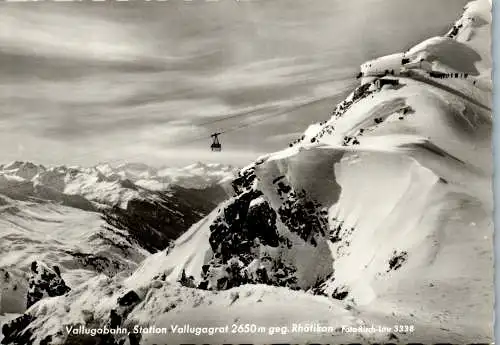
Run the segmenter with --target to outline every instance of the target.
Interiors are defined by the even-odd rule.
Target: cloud
[[[0,3],[0,159],[29,159],[79,164],[118,158],[144,161],[231,160],[245,162],[261,153],[281,148],[289,142],[288,138],[314,122],[326,119],[339,96],[353,85],[355,72],[363,60],[398,50],[416,37],[426,36],[449,19],[453,20],[464,0],[441,0],[438,7],[434,0],[420,0],[415,12],[407,11],[411,0],[344,1],[304,0],[291,6],[285,1],[264,1],[255,2],[219,1],[210,3],[205,1],[131,2],[32,2],[24,4]],[[210,132],[225,131],[222,137],[223,153],[215,154],[208,150]],[[408,25],[424,20],[426,25]],[[358,11],[371,4],[376,8]]]
[[[35,5],[23,7],[3,4],[0,14],[0,44],[3,50],[12,51],[29,55],[33,54],[45,56],[108,61],[130,61],[144,56],[147,51],[147,46],[134,39],[134,26],[122,23],[118,24],[112,21],[93,16],[85,15],[84,11],[77,15],[72,11],[64,10],[68,7],[40,6],[26,9]]]

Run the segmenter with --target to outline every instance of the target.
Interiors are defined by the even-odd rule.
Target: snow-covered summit
[[[206,188],[218,183],[222,183],[228,179],[232,179],[236,176],[238,169],[232,166],[218,163],[204,163],[198,162],[182,168],[163,168],[158,171],[158,177],[166,183],[177,185],[187,188],[201,189]]]
[[[12,185],[14,180],[25,184],[31,182],[34,187],[48,188],[59,193],[82,196],[91,201],[107,205],[118,205],[125,209],[129,200],[140,198],[142,194],[137,187],[155,191],[164,191],[177,186],[190,189],[204,189],[219,185],[234,177],[237,171],[234,167],[218,164],[208,164],[198,163],[181,168],[167,168],[157,169],[141,163],[128,163],[114,167],[108,164],[99,164],[93,167],[81,167],[51,166],[47,167],[29,162],[14,161],[0,168],[0,177],[5,181],[9,180],[11,184],[3,183],[11,191],[17,188]],[[5,188],[0,182],[0,189]]]

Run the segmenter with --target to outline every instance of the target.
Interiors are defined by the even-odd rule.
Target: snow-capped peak
[[[142,188],[153,190],[164,190],[174,186],[195,189],[202,189],[217,185],[234,177],[236,173],[235,168],[221,164],[205,164],[200,162],[181,168],[165,168],[159,169],[140,163],[127,163],[114,167],[110,164],[104,163],[91,167],[80,167],[52,166],[46,167],[29,162],[15,161],[0,167],[0,175],[9,176],[32,182],[34,186],[43,186],[64,194],[73,195],[80,195],[97,202],[112,205],[119,204],[125,207],[129,199],[139,197],[139,192],[134,188],[129,188],[124,185],[129,181]]]

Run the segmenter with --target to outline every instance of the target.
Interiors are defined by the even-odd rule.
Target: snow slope
[[[492,128],[490,58],[491,2],[487,0],[471,1],[448,34],[424,41],[408,51],[380,58],[362,65],[363,78],[359,87],[335,108],[330,119],[308,128],[301,140],[285,150],[264,156],[240,171],[232,183],[235,194],[176,240],[174,247],[147,257],[132,275],[126,278],[95,277],[62,296],[44,299],[31,307],[5,335],[7,345],[23,338],[36,345],[44,341],[63,343],[127,342],[127,344],[252,342],[261,343],[284,342],[357,342],[488,343],[493,341],[492,178],[491,136]],[[185,325],[202,327],[252,324],[264,326],[263,331],[198,335],[173,333],[170,325]],[[94,337],[70,334],[63,327],[79,325],[90,327],[127,327],[131,334]],[[322,332],[291,332],[294,323],[332,326]],[[165,334],[133,333],[135,326],[167,327]],[[350,327],[369,327],[386,327],[376,332],[349,332]]]

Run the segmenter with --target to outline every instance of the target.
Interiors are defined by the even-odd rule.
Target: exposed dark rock
[[[268,284],[269,282],[269,278],[267,272],[268,271],[264,268],[258,268],[256,271],[257,277],[256,282],[259,283],[264,284]]]
[[[279,181],[283,179],[284,178],[286,177],[284,175],[280,175],[282,176],[279,176],[273,179],[272,183],[275,184]]]
[[[129,336],[129,344],[132,345],[140,345],[141,334],[130,333]]]
[[[327,278],[319,278],[313,286],[311,287],[310,292],[314,295],[320,295],[327,296],[324,292],[324,288],[326,281],[327,283]]]
[[[411,114],[411,113],[415,113],[415,110],[410,106],[406,106],[400,110],[400,113],[404,115]]]
[[[31,330],[27,328],[30,323],[36,319],[28,314],[23,314],[17,318],[7,323],[2,326],[2,333],[4,337],[1,342],[1,344],[24,345],[29,345],[33,343],[32,336],[33,335]]]
[[[239,177],[233,180],[232,185],[236,195],[239,195],[246,191],[248,191],[252,186],[252,185],[256,178],[255,172],[255,168],[250,168],[239,172]]]
[[[217,279],[217,284],[216,286],[217,290],[224,290],[229,289],[229,282],[230,282],[228,277],[224,277]]]
[[[212,260],[201,268],[202,281],[198,284],[198,288],[205,289],[227,289],[247,283],[264,283],[279,286],[286,286],[294,288],[297,283],[295,275],[295,268],[276,259],[261,256],[255,249],[261,245],[273,247],[291,247],[290,241],[278,235],[276,226],[277,218],[276,213],[262,196],[262,191],[245,189],[252,185],[248,183],[256,177],[248,174],[245,179],[240,179],[238,183],[234,184],[239,193],[232,202],[222,210],[210,227],[211,233],[209,240],[214,254]],[[256,259],[268,263],[274,272],[268,272],[264,267],[257,267],[255,271],[248,271],[249,264]],[[191,286],[189,279],[184,276],[180,280]]]
[[[54,272],[55,272],[57,276],[61,277],[61,273],[59,267],[57,266],[53,266],[52,268]]]
[[[52,341],[52,335],[49,335],[47,336],[43,339],[40,341],[40,345],[50,345]]]
[[[288,194],[292,189],[290,186],[286,185],[282,182],[279,182],[277,191],[280,196]]]
[[[315,246],[317,245],[315,235],[325,236],[328,228],[328,223],[326,215],[322,212],[322,208],[320,204],[308,199],[304,190],[300,193],[289,193],[288,197],[278,211],[281,220],[288,228],[291,232],[295,233],[305,241]]]
[[[460,27],[456,25],[454,25],[452,29],[448,35],[449,38],[454,38],[458,35]]]
[[[389,261],[389,269],[386,271],[388,272],[392,270],[396,270],[400,268],[401,267],[403,263],[407,261],[408,255],[406,251],[403,251],[399,253],[398,254],[396,250],[395,252],[394,250],[393,255]]]
[[[254,240],[258,238],[261,243],[276,247],[279,241],[276,226],[276,214],[266,200],[250,208],[250,203],[262,195],[261,191],[252,191],[244,193],[237,197],[235,201],[226,207],[210,227],[211,233],[209,240],[212,249],[217,255],[221,257],[223,264],[234,255],[242,256],[242,260],[247,264],[249,263],[250,248],[253,246]]]
[[[120,315],[118,315],[117,311],[114,309],[113,308],[110,312],[109,320],[110,326],[110,328],[116,328],[120,326],[122,322],[122,319]]]
[[[206,281],[201,281],[198,286],[199,289],[206,290],[208,289],[208,286],[209,282],[205,280]]]
[[[63,279],[61,278],[59,268],[56,272],[49,268],[44,263],[33,261],[31,267],[32,274],[28,282],[27,305],[28,308],[44,297],[51,297],[60,296],[71,290],[65,283]]]
[[[120,306],[130,306],[135,305],[140,302],[140,299],[136,292],[132,290],[131,290],[121,297],[118,298],[117,301]]]
[[[335,299],[342,300],[344,300],[348,295],[349,291],[344,287],[340,288],[336,288],[332,294],[331,297]]]
[[[211,225],[209,241],[213,252],[213,256],[209,263],[201,268],[201,275],[202,281],[197,283],[197,287],[203,289],[227,289],[247,283],[260,283],[297,289],[296,268],[289,262],[284,262],[281,258],[268,256],[258,249],[260,245],[284,249],[292,247],[292,241],[288,238],[277,233],[277,216],[293,232],[300,236],[304,241],[314,246],[318,244],[319,236],[324,236],[328,225],[327,218],[327,211],[318,203],[307,198],[304,191],[297,193],[283,180],[286,176],[278,176],[272,181],[277,187],[277,192],[285,201],[277,213],[263,196],[262,192],[252,188],[257,178],[253,167],[241,172],[239,177],[233,182],[236,195],[232,202],[219,212],[218,216]],[[192,286],[192,282],[184,276],[179,281],[186,286]]]
[[[355,90],[353,93],[353,102],[355,102],[369,95],[371,93],[367,90],[370,88],[371,84],[372,83],[366,83],[362,85],[361,85],[355,89]]]
[[[185,270],[183,270],[180,278],[178,281],[180,284],[186,287],[195,288],[196,286],[195,282],[194,281],[194,277],[192,276],[187,277],[185,273]]]
[[[343,226],[344,222],[343,221],[339,221],[337,218],[333,218],[332,221],[335,222],[336,222],[336,224],[330,232],[330,234],[329,238],[332,243],[336,243],[341,241],[342,240]]]

